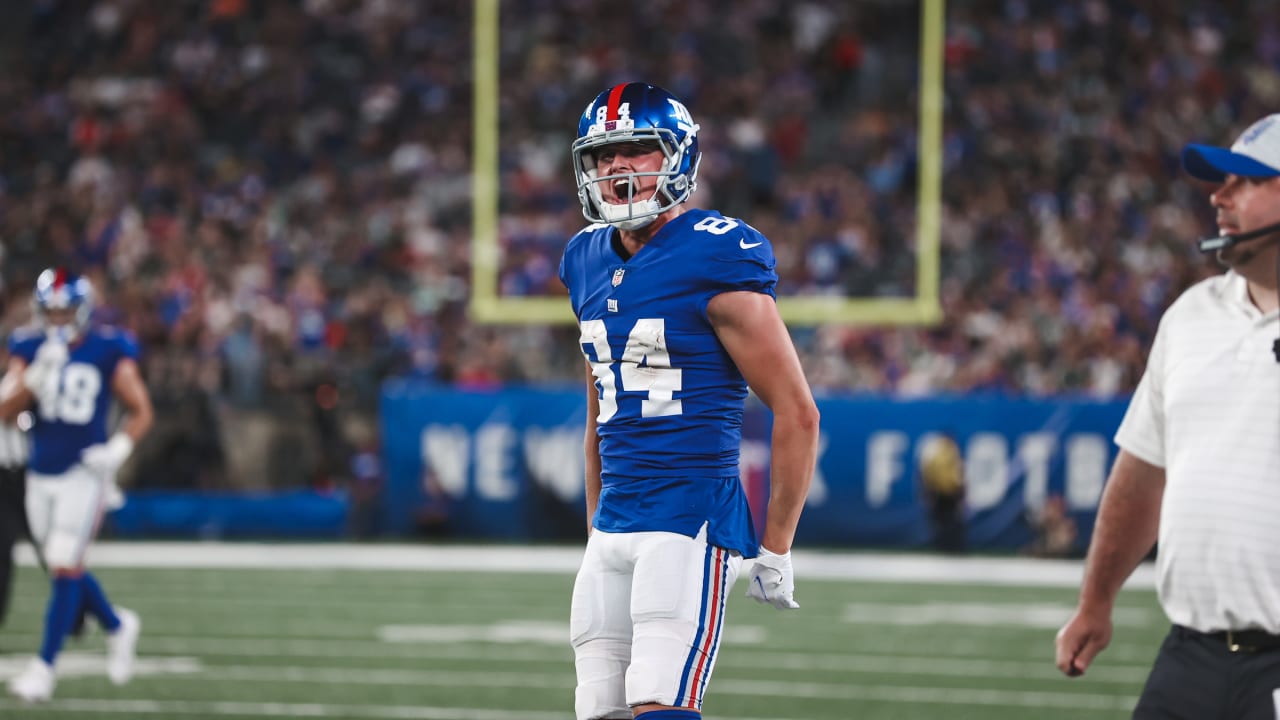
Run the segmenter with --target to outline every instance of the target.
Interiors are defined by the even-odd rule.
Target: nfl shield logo
[[[612,277],[611,283],[613,287],[619,286],[623,280],[625,268],[618,268],[614,273]]]

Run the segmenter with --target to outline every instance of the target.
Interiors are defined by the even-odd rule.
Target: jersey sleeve
[[[576,246],[577,235],[567,244],[561,259],[558,273],[560,281],[566,289],[571,309],[575,316],[579,316],[580,310],[577,300],[580,288],[575,287],[575,266],[574,258]]]
[[[707,263],[707,292],[703,293],[701,309],[705,316],[707,302],[713,297],[724,292],[744,291],[761,293],[776,298],[776,287],[778,280],[776,261],[771,244],[761,233],[743,224],[740,232],[727,233],[727,242],[711,255]]]
[[[1165,434],[1164,395],[1165,354],[1164,322],[1158,331],[1148,358],[1147,366],[1114,438],[1119,447],[1147,463],[1160,467],[1166,467],[1164,438]]]
[[[11,335],[8,342],[8,351],[11,357],[18,357],[23,359],[27,364],[31,363],[38,348],[43,338],[42,334],[26,330],[18,330]]]
[[[120,331],[116,338],[117,356],[118,360],[129,359],[136,361],[140,359],[141,351],[140,346],[136,338],[131,332]]]
[[[580,316],[583,302],[584,285],[583,276],[586,268],[589,264],[589,245],[595,232],[609,226],[594,224],[582,229],[569,240],[562,255],[558,272],[559,279],[568,291],[571,307],[576,317]]]

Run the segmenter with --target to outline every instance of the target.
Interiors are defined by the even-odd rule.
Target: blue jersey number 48
[[[67,424],[84,425],[92,421],[96,407],[98,395],[102,387],[102,379],[100,371],[93,365],[85,363],[69,363],[63,370],[58,392],[42,399],[37,410],[42,419],[48,421],[60,421]]]

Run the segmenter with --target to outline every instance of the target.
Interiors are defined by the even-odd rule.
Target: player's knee
[[[633,706],[650,704],[682,709],[700,707],[703,693],[712,673],[716,648],[714,641],[691,646],[688,635],[668,625],[652,624],[642,627],[638,626],[633,642],[633,657],[627,672],[627,700]]]
[[[578,720],[612,720],[616,718],[630,720],[632,715],[626,702],[626,672],[629,661],[630,648],[628,643],[606,638],[574,638],[578,682],[575,693],[575,709]]]
[[[44,558],[51,569],[56,572],[65,570],[71,572],[79,573],[83,551],[82,544],[75,538],[68,535],[56,534],[49,538],[43,548]]]

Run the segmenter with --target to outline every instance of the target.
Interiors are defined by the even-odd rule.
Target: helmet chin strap
[[[628,194],[628,203],[624,205],[606,203],[602,196],[597,199],[601,217],[610,225],[620,230],[627,231],[637,230],[651,224],[664,209],[658,201],[661,187],[666,182],[660,182],[653,195],[645,200],[636,200],[634,196],[634,190]],[[633,179],[631,187],[635,187]]]
[[[621,230],[628,231],[640,229],[652,223],[656,218],[660,209],[654,199],[640,202],[632,202],[627,205],[615,205],[605,204],[601,205],[601,214],[610,225]]]
[[[611,222],[610,225],[622,231],[633,231],[641,229],[653,223],[657,216],[648,216],[646,217],[623,221]]]

